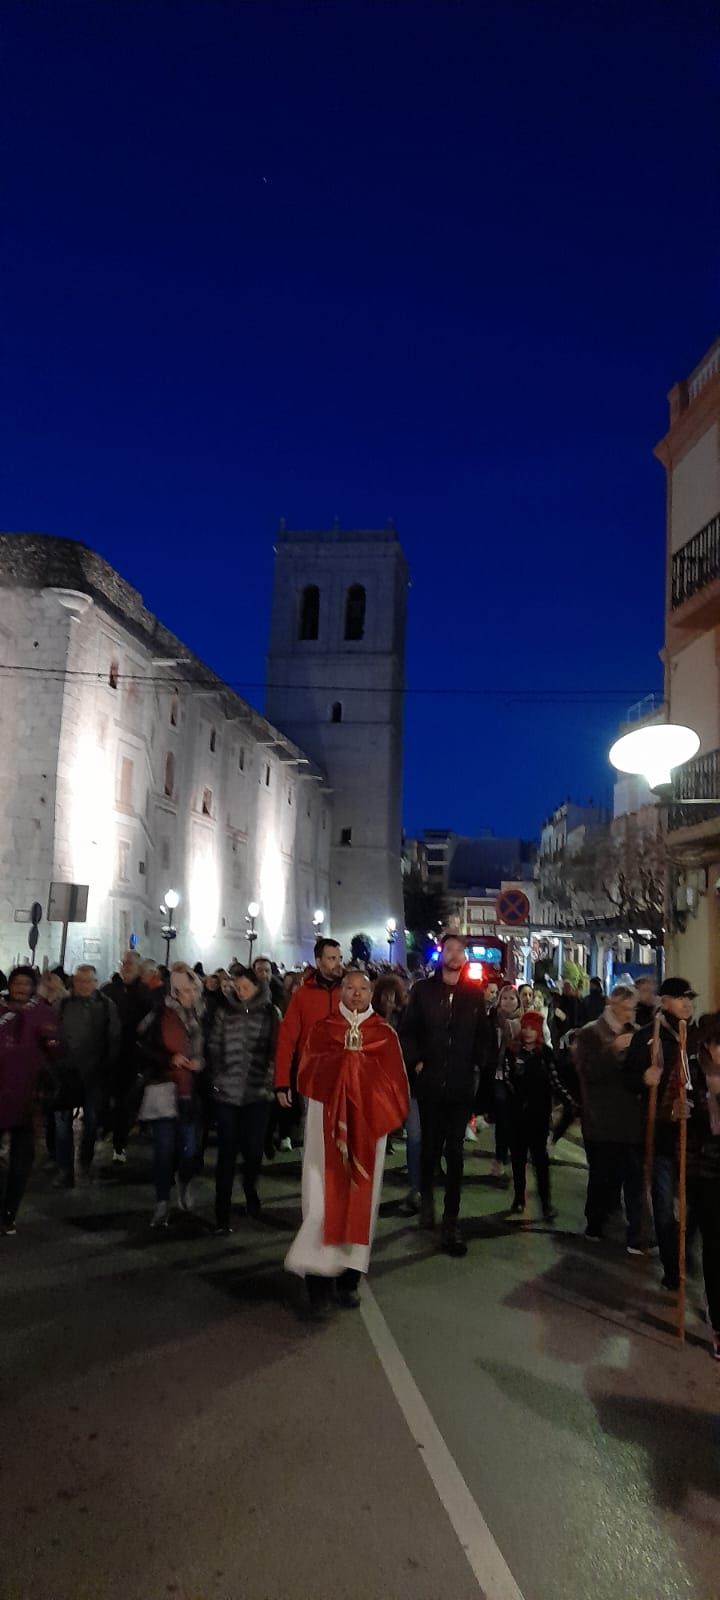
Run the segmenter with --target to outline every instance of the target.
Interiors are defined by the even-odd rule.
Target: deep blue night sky
[[[6,0],[2,18],[3,336],[1,526],[76,537],[95,547],[141,590],[148,605],[215,668],[261,703],[274,534],[280,515],[292,526],[397,524],[412,568],[407,705],[406,825],[532,833],[563,796],[607,798],[606,746],[628,703],[661,684],[664,482],[651,448],[666,428],[666,390],[697,362],[718,333],[720,14],[716,3],[631,0],[334,3]]]

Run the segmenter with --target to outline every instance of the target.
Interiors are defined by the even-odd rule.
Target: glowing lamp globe
[[[620,772],[644,777],[652,791],[670,785],[672,770],[685,764],[697,754],[701,741],[695,731],[685,726],[672,724],[657,724],[634,730],[615,742],[609,752],[609,761]]]
[[[259,903],[255,901],[251,901],[248,906],[248,913],[251,918],[254,919],[259,915],[260,907]]]
[[[165,904],[170,911],[176,909],[179,903],[180,896],[176,891],[171,889],[166,893],[165,900]]]

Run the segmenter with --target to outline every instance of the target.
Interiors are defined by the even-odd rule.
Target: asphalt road
[[[711,1361],[698,1281],[691,1282],[687,1344],[679,1349],[656,1265],[628,1260],[618,1243],[592,1247],[581,1238],[584,1177],[577,1147],[563,1140],[553,1177],[559,1224],[516,1228],[503,1216],[508,1196],[489,1178],[489,1150],[469,1153],[465,1212],[471,1253],[459,1263],[439,1255],[397,1209],[405,1187],[399,1154],[389,1164],[366,1313],[339,1313],[330,1326],[310,1327],[300,1318],[301,1286],[282,1272],[282,1258],[299,1216],[299,1159],[283,1155],[261,1179],[265,1217],[253,1225],[240,1213],[231,1239],[212,1237],[212,1181],[200,1179],[198,1216],[176,1219],[166,1238],[146,1230],[151,1203],[147,1149],[139,1144],[120,1179],[106,1173],[90,1190],[56,1194],[41,1173],[33,1179],[16,1239],[0,1239],[0,1596],[6,1600],[400,1600],[507,1600],[712,1600],[720,1595],[720,1373]],[[426,1447],[408,1410],[407,1390],[429,1411],[440,1436]],[[466,1541],[454,1515],[463,1494],[477,1524]]]

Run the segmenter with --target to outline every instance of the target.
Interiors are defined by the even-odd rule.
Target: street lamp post
[[[386,925],[388,948],[388,958],[391,965],[393,957],[393,950],[397,937],[397,923],[395,918],[388,918]]]
[[[246,920],[248,931],[247,930],[248,948],[248,967],[252,966],[253,947],[257,938],[257,934],[255,924],[260,911],[260,906],[258,902],[251,901],[248,906]]]
[[[177,930],[174,924],[174,912],[179,903],[180,896],[175,890],[171,889],[166,892],[164,904],[161,908],[161,912],[167,919],[162,931],[166,947],[166,967],[170,965],[170,946],[177,936]]]

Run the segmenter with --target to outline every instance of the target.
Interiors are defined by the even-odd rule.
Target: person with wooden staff
[[[702,1263],[709,1322],[712,1332],[712,1355],[720,1363],[720,1012],[701,1017],[698,1029],[698,1055],[689,1062],[693,1091],[687,1130],[687,1197],[702,1238]]]
[[[654,1121],[652,1152],[651,1194],[654,1224],[663,1268],[662,1286],[675,1294],[680,1289],[678,1225],[675,1216],[675,1195],[680,1149],[678,1106],[679,1069],[682,1059],[680,1024],[685,1023],[687,1031],[684,1047],[686,1055],[695,1053],[697,1031],[692,1019],[695,991],[685,978],[669,978],[664,981],[659,992],[660,1015],[657,1059],[653,1062],[654,1024],[639,1030],[633,1038],[625,1062],[630,1087],[650,1100],[653,1088],[656,1092],[656,1115]]]

